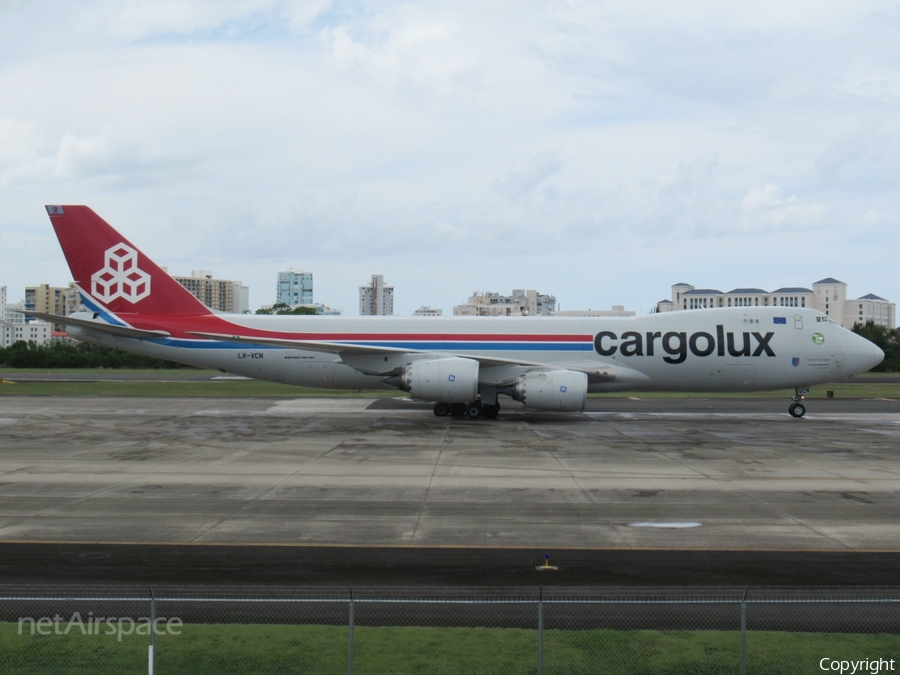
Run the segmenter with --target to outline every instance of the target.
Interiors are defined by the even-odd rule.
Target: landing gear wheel
[[[804,404],[798,402],[794,402],[789,407],[789,412],[792,417],[797,418],[802,418],[806,412],[806,408]]]
[[[451,411],[450,408],[450,404],[439,402],[434,405],[433,411],[435,415],[439,417],[443,417],[449,415]]]
[[[480,418],[483,414],[483,410],[482,406],[480,402],[477,401],[467,404],[465,412],[466,417],[470,419],[476,419]]]
[[[499,405],[492,405],[488,404],[482,406],[482,412],[483,416],[487,419],[496,419],[499,413],[500,407]]]
[[[450,405],[450,415],[455,418],[461,418],[465,416],[466,412],[466,404],[462,403],[454,403]]]

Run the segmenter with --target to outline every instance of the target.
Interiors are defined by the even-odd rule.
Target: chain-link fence
[[[248,673],[534,673],[545,674],[594,673],[879,673],[900,670],[900,589],[773,589],[587,588],[515,589],[242,587],[239,592],[206,587],[170,586],[68,589],[41,587],[0,588],[0,674]]]

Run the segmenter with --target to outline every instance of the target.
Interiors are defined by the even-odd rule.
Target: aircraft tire
[[[482,417],[483,413],[483,409],[480,402],[476,401],[466,405],[466,409],[465,413],[468,418],[473,420]]]
[[[789,413],[792,417],[797,418],[801,418],[805,415],[806,411],[806,407],[802,403],[796,402],[789,405]]]
[[[450,414],[450,407],[448,403],[439,402],[435,404],[433,410],[435,415],[439,417],[444,417]]]
[[[483,416],[487,419],[496,419],[499,413],[500,407],[499,405],[491,405],[490,404],[482,406]]]
[[[460,403],[454,403],[450,405],[450,415],[455,418],[460,418],[465,417],[467,408],[466,404]]]

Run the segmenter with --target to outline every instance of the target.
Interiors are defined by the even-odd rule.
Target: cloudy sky
[[[395,286],[395,312],[406,315],[422,304],[450,309],[474,291],[531,288],[557,295],[563,309],[604,308],[617,303],[645,313],[679,281],[715,288],[805,286],[826,275],[843,279],[855,297],[870,292],[900,300],[900,4],[878,0],[758,0],[752,3],[693,0],[518,2],[472,0],[405,2],[230,0],[0,0],[0,282],[17,301],[27,285],[71,280],[42,205],[49,203],[87,203],[159,263],[178,275],[202,268],[250,284],[252,307],[273,302],[276,272],[291,267],[315,273],[315,300],[356,314],[359,286],[377,272]]]

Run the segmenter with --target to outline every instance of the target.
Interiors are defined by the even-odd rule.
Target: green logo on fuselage
[[[824,343],[825,339],[824,335],[821,333],[817,332],[812,335],[812,340],[815,344],[820,345]]]

